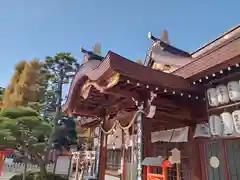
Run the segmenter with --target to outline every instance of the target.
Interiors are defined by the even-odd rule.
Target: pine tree
[[[47,174],[45,166],[46,166],[46,161],[41,157],[45,154],[44,150],[45,146],[45,142],[39,142],[39,137],[42,136],[43,132],[45,137],[49,137],[51,130],[52,126],[42,118],[37,111],[28,107],[16,107],[12,108],[6,108],[0,111],[0,144],[5,148],[9,148],[16,149],[19,151],[23,151],[29,155],[25,157],[31,156],[35,158],[40,168],[40,174],[44,180]]]
[[[58,53],[54,56],[53,57],[47,56],[44,63],[45,68],[48,73],[49,83],[50,83],[52,87],[51,87],[55,92],[55,97],[53,98],[55,105],[55,114],[53,122],[54,122],[54,126],[56,129],[58,122],[58,121],[62,119],[62,108],[61,110],[62,102],[62,95],[63,85],[69,83],[69,81],[73,76],[78,69],[79,66],[76,59],[69,53],[61,52],[63,53]]]
[[[70,117],[67,122],[64,116],[63,118],[61,106],[63,98],[62,97],[63,84],[68,84],[70,80],[78,69],[79,65],[74,57],[69,53],[62,52],[64,53],[57,53],[55,56],[51,57],[50,56],[46,57],[44,64],[46,71],[48,74],[49,85],[50,85],[46,94],[47,99],[45,100],[47,101],[44,112],[44,115],[50,115],[53,122],[54,128],[52,133],[49,139],[48,146],[54,143],[58,146],[55,148],[67,147],[72,139],[76,139],[76,133],[75,129],[74,122]],[[68,124],[73,122],[70,126],[70,128]]]

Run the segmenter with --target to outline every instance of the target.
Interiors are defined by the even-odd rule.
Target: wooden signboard
[[[71,165],[71,158],[73,157],[69,156],[59,156],[55,165],[54,172],[54,174],[67,176],[68,178],[69,174]]]

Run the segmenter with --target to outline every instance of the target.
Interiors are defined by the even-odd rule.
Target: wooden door
[[[205,174],[204,179],[211,180],[240,180],[240,140],[236,139],[234,140],[220,140],[204,142],[203,149],[201,149],[205,152],[203,153],[205,157],[202,165],[204,174]],[[212,168],[209,161],[212,156],[217,156],[220,162],[220,166],[217,168]]]
[[[229,175],[228,175],[230,180],[240,180],[240,140],[229,140],[225,142],[226,152],[226,156],[228,168],[228,171]]]
[[[211,141],[207,143],[206,143],[204,148],[205,154],[205,168],[206,176],[208,180],[226,180],[227,175],[226,174],[224,165],[225,161],[224,154],[223,145],[221,141]],[[212,168],[210,164],[210,158],[213,156],[219,157],[218,158],[220,162],[220,166],[217,168]]]

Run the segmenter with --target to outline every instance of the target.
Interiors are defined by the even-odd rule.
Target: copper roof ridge
[[[164,51],[164,50],[161,52],[163,57],[165,57],[162,59],[167,58],[172,58],[172,60],[179,60],[179,61],[181,65],[177,64],[178,63],[168,62],[169,65],[174,66],[181,67],[183,66],[182,64],[184,63],[181,63],[185,60],[188,60],[188,62],[183,64],[185,65],[192,61],[193,59],[190,55],[189,57],[187,56],[182,56],[172,53],[168,51]],[[152,54],[152,58],[156,63],[157,61],[157,63],[161,61],[161,64],[164,60],[162,61],[157,59],[153,57],[153,56]]]
[[[158,38],[155,38],[157,39],[155,40],[160,42],[160,46],[163,46],[164,50],[168,51],[169,53],[174,54],[178,56],[182,56],[191,57],[191,54],[190,53],[186,51],[176,47],[173,45],[167,43]],[[166,49],[166,47],[172,49],[181,53],[182,55],[176,53],[170,52],[170,51]],[[151,49],[153,47],[152,45]]]
[[[174,74],[181,70],[187,66],[195,62],[208,55],[214,52],[215,51],[216,51],[225,46],[226,46],[234,41],[235,41],[240,38],[240,35],[239,35],[237,36],[236,36],[226,41],[221,44],[220,44],[209,51],[205,53],[201,56],[196,57],[195,60],[193,57],[193,61],[192,61],[185,65],[177,69],[170,74]]]
[[[221,35],[216,38],[217,39],[211,40],[207,43],[202,46],[196,50],[190,53],[192,55],[193,55],[198,52],[202,50],[208,46],[212,44],[218,40],[219,40],[225,36],[229,34],[239,28],[240,28],[240,24],[237,25],[231,28],[227,31],[223,33],[219,34]]]

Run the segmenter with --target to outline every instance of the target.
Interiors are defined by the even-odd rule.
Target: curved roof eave
[[[78,86],[79,87],[83,84],[85,79],[86,79],[86,74],[89,72],[91,72],[98,67],[101,62],[102,61],[96,60],[90,60],[83,64],[83,65],[75,75],[71,83],[69,90],[68,97],[65,103],[62,108],[64,113],[65,112],[66,112],[68,108],[72,106],[74,99],[71,98],[77,93]]]
[[[104,80],[101,78],[108,78],[108,76],[103,76],[112,72],[117,72],[121,75],[129,78],[138,82],[142,84],[163,88],[171,89],[175,91],[189,91],[198,92],[198,90],[189,87],[188,81],[181,77],[171,74],[166,73],[156,70],[144,66],[129,60],[113,52],[109,51],[105,57],[103,61],[89,61],[78,71],[73,80],[70,87],[68,99],[63,107],[63,111],[65,112],[69,109],[71,110],[74,103],[77,98],[76,97],[77,93],[79,93],[79,90],[87,78],[93,81]]]

